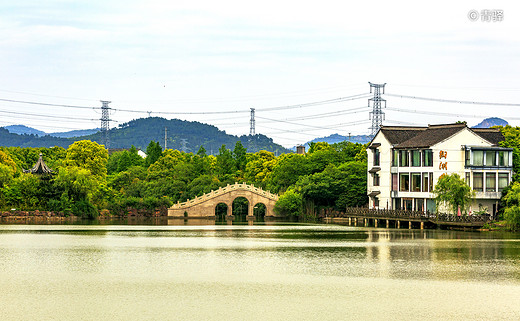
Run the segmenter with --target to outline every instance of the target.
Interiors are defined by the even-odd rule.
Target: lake
[[[380,229],[329,225],[265,223],[246,225],[0,225],[0,320],[426,320],[520,320],[520,239],[518,234],[485,232],[463,232],[436,230]]]

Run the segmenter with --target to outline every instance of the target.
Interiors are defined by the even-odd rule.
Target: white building
[[[512,149],[499,147],[499,142],[505,139],[498,129],[479,129],[469,128],[463,123],[456,124],[432,125],[425,127],[396,127],[382,126],[368,147],[368,184],[369,208],[414,210],[435,212],[436,208],[432,190],[441,175],[456,173],[467,181],[476,193],[475,199],[470,207],[470,211],[478,211],[487,208],[488,213],[494,215],[503,189],[510,184],[512,173]]]

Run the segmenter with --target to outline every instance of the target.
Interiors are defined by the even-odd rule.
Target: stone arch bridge
[[[237,183],[223,187],[182,203],[175,204],[168,209],[168,217],[215,217],[215,209],[218,204],[223,203],[227,205],[227,216],[232,217],[232,205],[234,200],[239,197],[243,197],[247,199],[249,203],[248,210],[248,216],[254,216],[253,208],[260,203],[264,204],[266,208],[265,216],[274,217],[274,206],[279,197],[278,195],[263,190],[252,185]]]

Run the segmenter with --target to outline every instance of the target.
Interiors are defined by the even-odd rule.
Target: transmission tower
[[[377,133],[382,124],[382,122],[384,119],[384,112],[382,112],[382,101],[384,104],[385,109],[386,107],[386,100],[381,98],[381,88],[384,95],[384,90],[386,83],[382,84],[374,84],[369,81],[370,87],[370,94],[373,88],[374,97],[368,100],[368,107],[371,107],[371,101],[373,110],[370,113],[370,117],[368,118],[372,120],[372,126],[370,127],[371,131],[371,137],[373,138]]]
[[[164,150],[168,149],[167,148],[167,127],[165,127],[164,130]]]
[[[250,127],[250,133],[249,135],[251,136],[255,135],[255,108],[250,108],[251,112]]]
[[[183,152],[187,152],[187,139],[180,139],[181,143],[181,151]]]
[[[111,119],[109,118],[110,114],[109,110],[112,109],[107,105],[112,102],[110,101],[101,101],[102,103],[102,108],[101,106],[102,111],[101,124],[101,131],[103,135],[104,143],[106,150],[107,148],[108,151],[110,142],[109,137],[109,123]]]

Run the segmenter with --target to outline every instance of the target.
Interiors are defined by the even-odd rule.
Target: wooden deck
[[[484,224],[490,221],[490,215],[460,215],[462,216],[448,214],[426,213],[418,211],[394,210],[382,210],[363,208],[346,208],[345,213],[339,213],[329,214],[324,217],[325,222],[330,222],[347,223],[357,225],[361,224],[365,226],[386,227],[392,226],[399,228],[408,222],[408,228],[412,228],[418,225],[420,228],[431,227],[450,227],[473,228],[482,228]]]

